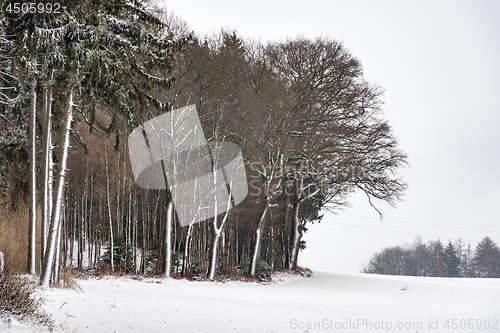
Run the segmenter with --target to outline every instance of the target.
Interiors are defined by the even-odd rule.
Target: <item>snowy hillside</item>
[[[98,280],[82,280],[78,282],[84,292],[56,289],[51,289],[44,292],[47,299],[46,308],[55,317],[57,324],[62,324],[71,332],[199,332],[357,332],[500,332],[500,279],[460,279],[382,276],[377,275],[316,273],[314,277],[283,276],[280,281],[265,285],[239,282],[219,283],[152,279],[141,281],[122,278],[110,278]],[[23,331],[19,327],[10,331]]]

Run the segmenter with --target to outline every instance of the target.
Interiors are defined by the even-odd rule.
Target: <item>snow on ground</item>
[[[27,333],[47,333],[48,329],[41,327],[31,325],[27,323],[21,322],[13,318],[0,318],[0,332],[4,332]]]
[[[46,310],[51,313],[58,324],[63,324],[69,332],[246,332],[416,332],[500,332],[500,279],[467,279],[435,278],[323,273],[317,272],[313,277],[283,276],[280,281],[267,284],[236,282],[192,282],[185,280],[163,279],[146,279],[141,281],[124,278],[114,278],[78,280],[81,291],[61,289],[45,290]]]

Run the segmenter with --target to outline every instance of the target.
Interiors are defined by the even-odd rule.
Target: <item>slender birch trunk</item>
[[[137,195],[134,195],[134,215],[132,229],[132,234],[134,253],[134,259],[133,257],[134,265],[134,272],[136,275],[138,271],[137,268],[137,259],[138,251],[137,253],[138,243],[137,235],[138,223],[138,214],[139,216],[138,208]]]
[[[256,265],[259,255],[261,242],[262,240],[262,230],[269,206],[269,202],[266,202],[265,206],[261,215],[255,234],[255,241],[252,258],[251,259],[249,274],[253,276],[255,276],[256,272]]]
[[[293,206],[291,202],[291,196],[287,192],[288,186],[285,189],[286,200],[285,213],[284,218],[285,224],[283,232],[284,233],[283,238],[283,260],[285,268],[290,269],[291,265],[291,256],[290,252],[291,246],[291,238],[293,227],[293,223],[289,223],[290,217],[290,211]]]
[[[186,235],[184,249],[183,257],[182,272],[182,276],[186,276],[188,263],[189,263],[189,259],[190,251],[189,252],[190,247],[192,231],[193,224],[189,224]]]
[[[74,92],[72,78],[70,80],[70,86],[68,94],[68,99],[64,116],[62,129],[64,131],[60,139],[59,146],[59,155],[60,157],[58,171],[58,177],[56,187],[55,202],[51,216],[51,220],[49,228],[47,247],[43,262],[40,280],[40,285],[45,288],[49,287],[53,264],[58,231],[60,224],[61,213],[63,206],[63,199],[66,171],[68,154],[70,143],[70,133],[72,120],[73,104],[73,96]]]
[[[212,251],[210,259],[210,265],[208,274],[208,278],[212,281],[214,277],[216,261],[217,245],[220,235],[220,229],[217,225],[218,215],[218,202],[217,197],[215,192],[214,195],[214,210],[213,225],[214,235],[213,240]],[[214,161],[212,159],[212,175],[214,188],[216,188],[217,184],[217,166],[213,165]],[[214,153],[213,154],[214,157]]]
[[[293,238],[291,246],[290,261],[290,270],[295,270],[297,267],[298,254],[300,249],[300,241],[302,237],[302,233],[299,216],[300,206],[301,201],[299,200],[295,206],[294,210],[293,221]]]
[[[213,280],[215,276],[215,271],[217,264],[217,255],[218,243],[220,238],[221,232],[221,228],[214,230],[213,242],[212,245],[210,262],[210,266],[209,270],[208,279]],[[214,224],[216,223],[215,221]]]
[[[55,256],[53,272],[52,277],[52,283],[55,284],[59,281],[60,263],[61,243],[62,223],[61,221],[59,228],[58,229],[56,245],[56,249]]]
[[[92,254],[92,250],[91,252],[90,249],[92,249],[96,254],[97,248],[97,239],[95,236],[95,232],[92,232],[93,210],[93,196],[94,198],[93,191],[93,171],[90,179],[89,186],[89,190],[90,200],[88,216],[89,226],[89,243],[91,240],[92,244],[92,248],[89,247],[89,267],[94,267],[97,262],[97,260],[93,260],[93,258],[97,258],[97,256]],[[88,164],[88,159],[87,162]],[[87,169],[88,171],[88,166]]]
[[[213,227],[214,231],[210,263],[210,267],[208,277],[211,280],[213,280],[215,276],[215,272],[217,265],[217,259],[218,245],[221,234],[224,226],[227,220],[229,213],[229,207],[228,207],[221,222],[221,226],[217,226],[218,220],[217,216],[214,217]],[[229,201],[228,206],[230,206],[230,198]]]
[[[217,215],[214,216],[213,225],[214,234],[212,246],[211,258],[210,263],[210,267],[208,277],[211,280],[213,280],[215,276],[215,272],[217,264],[217,253],[219,240],[223,229],[226,222],[228,218],[231,205],[231,200],[232,196],[231,187],[232,184],[229,184],[228,189],[229,194],[227,202],[227,206],[223,217],[220,226],[218,226],[218,219]],[[217,213],[217,208],[215,208],[215,213]]]
[[[52,116],[51,112],[52,102],[52,85],[51,81],[53,80],[54,70],[50,70],[49,76],[49,81],[48,85],[44,85],[43,98],[44,122],[43,153],[44,168],[43,173],[44,180],[43,183],[43,202],[41,230],[41,259],[42,263],[46,251],[47,235],[47,229],[50,222],[50,219],[52,207],[52,170],[53,166],[52,153],[52,129],[51,131],[52,123]]]
[[[266,178],[265,191],[266,199],[263,210],[260,217],[258,225],[255,232],[255,242],[250,264],[249,273],[250,275],[255,276],[256,272],[256,266],[259,256],[260,252],[260,248],[262,240],[262,231],[267,213],[270,207],[274,206],[276,205],[271,205],[271,199],[273,195],[273,188],[280,188],[282,180],[280,177],[275,187],[270,186],[275,178],[276,167],[272,167],[271,172],[269,175],[266,174],[265,167],[261,174]],[[282,166],[283,164],[283,155],[280,159]]]
[[[36,273],[36,200],[36,101],[37,97],[36,88],[37,81],[34,77],[31,82],[30,93],[29,120],[29,154],[30,162],[29,167],[30,171],[29,182],[29,233],[28,272],[34,276]]]
[[[4,256],[3,252],[0,251],[0,275],[3,274],[4,266]]]
[[[167,206],[167,213],[165,231],[165,237],[164,242],[165,246],[164,269],[163,273],[165,277],[171,277],[172,255],[172,233],[173,211],[173,200],[170,194]]]
[[[147,213],[146,208],[147,202],[148,200],[147,195],[147,191],[146,194],[142,196],[141,195],[142,206],[141,204],[142,230],[142,249],[141,256],[140,269],[144,275],[146,272],[146,260],[147,248],[147,244],[146,233],[147,235],[146,226]]]
[[[104,145],[105,151],[105,161],[106,183],[106,194],[107,198],[108,214],[109,221],[110,239],[110,247],[109,245],[110,256],[111,270],[114,271],[114,243],[113,232],[112,217],[110,201],[110,197],[109,176],[107,158],[107,148],[106,144]]]

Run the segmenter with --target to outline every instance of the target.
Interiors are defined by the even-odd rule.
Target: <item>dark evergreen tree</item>
[[[130,243],[128,245],[124,235],[122,234],[114,238],[113,257],[114,266],[118,269],[123,271],[127,273],[131,273],[135,271],[133,254],[134,255],[133,247]],[[111,261],[111,249],[108,249],[102,257],[101,256],[101,261],[109,265]]]
[[[500,278],[500,249],[492,239],[486,236],[477,246],[474,254],[473,261],[477,277],[486,278]]]
[[[444,251],[444,262],[446,266],[447,271],[447,275],[450,277],[456,277],[460,276],[460,259],[457,253],[457,252],[451,242],[450,242]]]
[[[2,12],[0,16],[0,129],[0,196],[10,199],[10,203],[16,203],[18,198],[25,196],[27,185],[27,166],[25,162],[28,158],[28,131],[27,127],[28,121],[22,104],[23,98],[21,91],[20,81],[14,72],[14,64],[15,60],[10,55],[15,44],[6,37],[6,24],[5,17]]]

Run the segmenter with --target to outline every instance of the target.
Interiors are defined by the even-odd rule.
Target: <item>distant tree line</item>
[[[472,251],[470,244],[465,245],[461,240],[454,243],[449,242],[445,247],[440,240],[436,241],[431,241],[425,244],[418,237],[413,244],[407,246],[397,246],[386,248],[374,255],[363,270],[364,273],[391,275],[421,276],[436,277],[456,277],[479,278],[500,278],[500,248],[491,238],[485,237]]]

